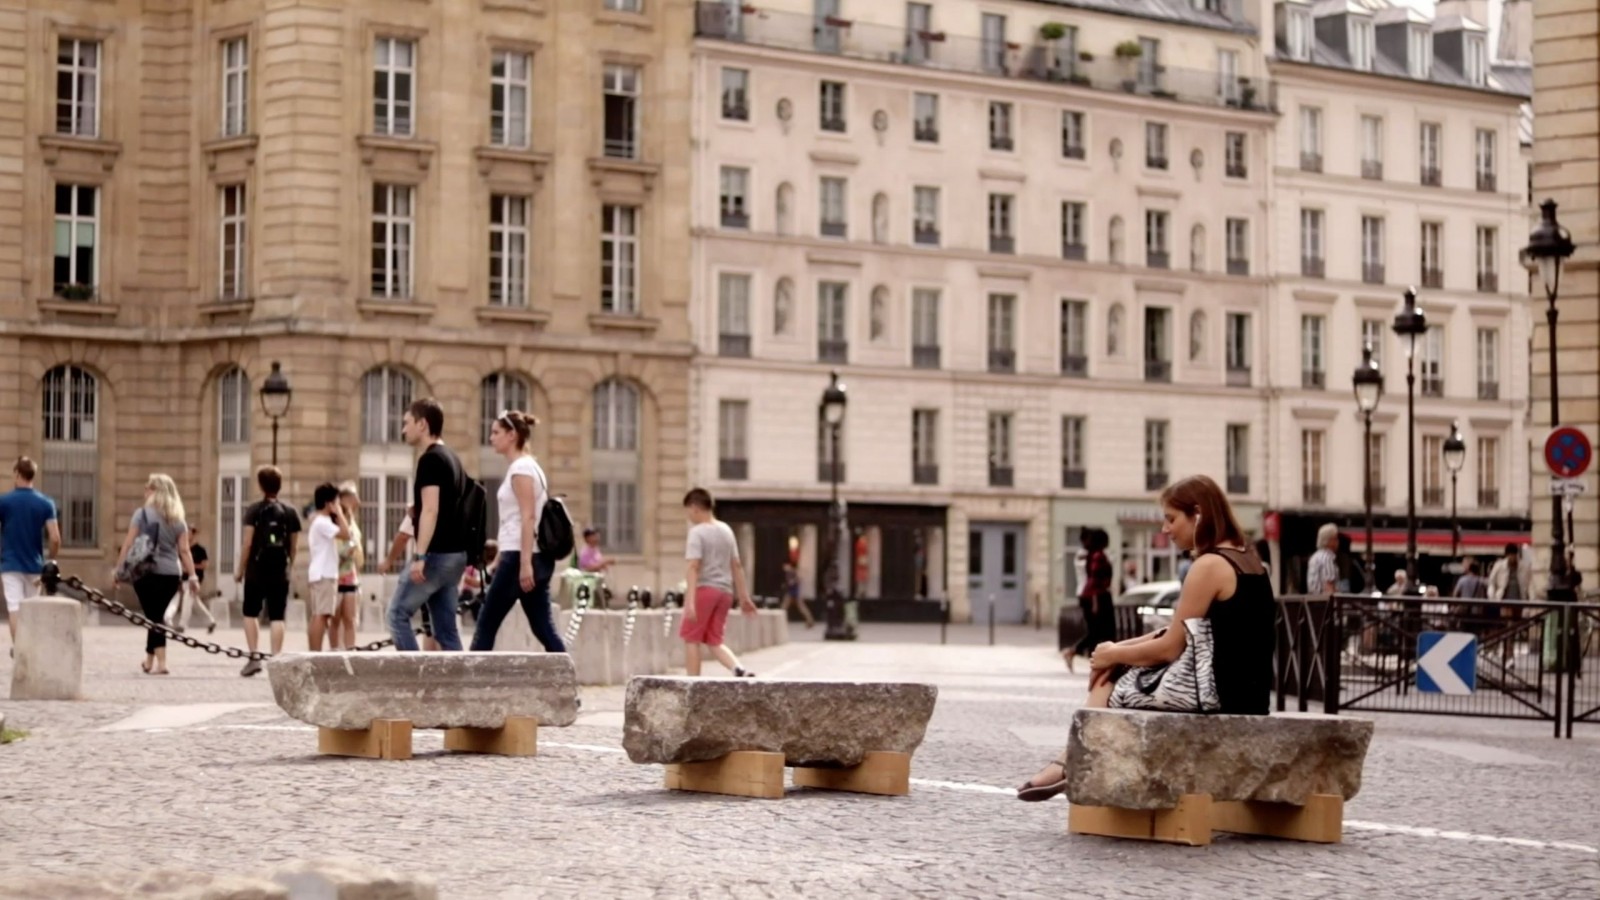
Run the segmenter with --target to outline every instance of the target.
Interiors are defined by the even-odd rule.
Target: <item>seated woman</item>
[[[1211,477],[1192,476],[1168,486],[1160,496],[1164,519],[1163,530],[1181,550],[1191,552],[1193,560],[1169,628],[1122,642],[1102,642],[1092,652],[1088,707],[1108,707],[1117,681],[1128,667],[1160,666],[1177,660],[1185,649],[1188,631],[1183,623],[1192,618],[1209,619],[1214,650],[1213,669],[1221,714],[1267,715],[1269,708],[1275,638],[1275,598],[1266,568],[1247,542],[1224,494]],[[1065,752],[1018,789],[1019,800],[1045,801],[1065,791],[1067,784]]]

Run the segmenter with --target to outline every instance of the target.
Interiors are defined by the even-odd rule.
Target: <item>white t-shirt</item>
[[[497,541],[501,553],[521,552],[521,511],[512,482],[516,476],[526,476],[532,478],[535,503],[534,529],[537,536],[538,523],[546,502],[547,492],[547,482],[543,470],[531,456],[521,456],[511,463],[497,491],[497,498],[500,517]]]
[[[319,513],[313,520],[309,529],[310,557],[308,576],[308,581],[337,580],[339,573],[339,563],[336,543],[339,527],[328,515]]]

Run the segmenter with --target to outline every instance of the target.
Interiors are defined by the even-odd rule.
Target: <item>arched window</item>
[[[362,393],[362,443],[372,445],[402,443],[402,420],[412,401],[414,388],[412,378],[401,370],[385,366],[369,370],[363,378]]]
[[[1113,216],[1108,226],[1108,260],[1115,265],[1123,263],[1124,227],[1123,219],[1119,216]]]
[[[46,373],[41,383],[41,405],[43,416],[43,441],[41,465],[41,489],[56,502],[63,545],[70,547],[93,547],[97,546],[98,490],[98,382],[93,374],[76,366],[60,365]]]
[[[1191,362],[1198,362],[1204,359],[1206,348],[1206,336],[1207,320],[1203,311],[1197,311],[1192,314],[1190,321],[1189,350],[1189,358]]]
[[[225,371],[218,379],[218,441],[223,444],[248,444],[251,432],[252,391],[248,377],[242,368],[235,366]]]
[[[530,412],[530,392],[528,383],[521,377],[509,372],[495,372],[485,377],[481,383],[481,411],[480,444],[488,446],[492,423],[506,410],[515,410]]]
[[[636,387],[618,379],[609,379],[596,386],[593,393],[592,515],[591,524],[600,529],[607,547],[617,553],[635,553],[641,551],[639,495],[639,445],[640,397]]]
[[[793,307],[794,301],[794,288],[793,281],[786,276],[778,280],[774,295],[773,318],[773,333],[777,336],[787,336],[792,333],[794,313]]]
[[[1192,227],[1190,239],[1191,270],[1195,272],[1204,272],[1206,267],[1206,230],[1203,225],[1197,223]]]
[[[871,341],[878,342],[886,338],[887,332],[889,293],[886,286],[879,285],[873,289],[870,300],[869,315],[869,336]]]
[[[777,224],[777,231],[779,235],[792,235],[794,222],[794,188],[789,182],[779,184],[776,193],[775,211]]]
[[[1124,315],[1122,304],[1114,304],[1109,310],[1107,318],[1106,343],[1106,351],[1109,356],[1119,356],[1121,352],[1121,339]]]
[[[889,220],[889,200],[886,194],[881,192],[874,195],[872,202],[872,238],[875,243],[883,244],[888,242]]]

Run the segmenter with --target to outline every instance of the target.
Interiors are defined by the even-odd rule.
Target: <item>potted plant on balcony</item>
[[[740,7],[742,13],[746,15],[753,15],[758,12],[758,8],[754,4],[746,3]]]
[[[95,291],[93,286],[84,284],[71,283],[61,285],[57,291],[58,296],[65,300],[74,301],[88,301],[94,298]]]
[[[1239,79],[1240,91],[1240,104],[1243,109],[1253,109],[1255,100],[1257,94],[1257,90],[1248,77]]]
[[[1040,39],[1049,42],[1057,41],[1064,37],[1066,33],[1066,26],[1058,22],[1049,22],[1042,25],[1039,30]]]
[[[850,28],[852,25],[852,20],[836,16],[826,16],[824,19],[824,24],[829,27],[836,28]]]
[[[1136,41],[1131,39],[1120,42],[1114,49],[1115,56],[1119,59],[1126,60],[1136,60],[1142,56],[1142,46]]]
[[[1135,40],[1125,40],[1115,46],[1114,53],[1123,71],[1122,87],[1125,92],[1132,93],[1136,92],[1138,88],[1138,74],[1137,70],[1138,62],[1142,55],[1142,46]]]

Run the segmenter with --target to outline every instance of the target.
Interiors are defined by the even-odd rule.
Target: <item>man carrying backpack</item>
[[[443,409],[433,397],[414,401],[403,418],[402,435],[407,444],[422,451],[417,463],[413,489],[413,505],[416,511],[415,535],[407,568],[389,608],[388,621],[397,651],[418,650],[410,619],[424,604],[428,607],[436,641],[446,651],[461,651],[457,612],[459,585],[468,560],[468,545],[474,541],[461,510],[462,499],[470,486],[458,456],[442,442]],[[482,522],[476,529],[478,543],[482,541]]]
[[[240,558],[234,579],[243,584],[243,605],[244,629],[248,650],[256,653],[259,639],[258,617],[265,608],[270,625],[270,643],[274,656],[282,652],[291,571],[297,547],[297,534],[301,529],[300,519],[295,511],[277,499],[282,486],[282,474],[275,466],[260,467],[255,478],[264,498],[247,507],[242,516],[243,529],[242,544],[247,550]],[[241,671],[241,676],[250,677],[261,671],[261,664],[252,658]]]

